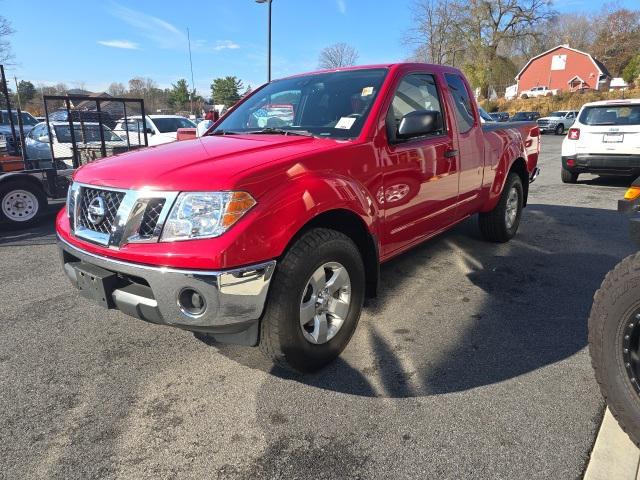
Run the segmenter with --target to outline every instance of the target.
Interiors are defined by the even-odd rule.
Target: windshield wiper
[[[294,135],[312,137],[315,135],[307,130],[291,130],[278,128],[268,127],[261,130],[246,132],[249,134],[271,134],[290,135]]]

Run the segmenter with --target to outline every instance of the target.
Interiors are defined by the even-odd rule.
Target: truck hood
[[[551,122],[557,122],[564,119],[563,117],[553,117],[549,116],[547,117],[541,117],[537,120],[543,120]]]
[[[227,136],[210,136],[151,147],[118,155],[93,162],[80,168],[74,176],[74,181],[100,186],[130,189],[149,188],[153,190],[191,191],[218,190],[230,189],[234,187],[234,179],[238,173],[268,163],[288,158],[298,158],[321,149],[335,147],[338,142],[334,140],[297,136],[269,135],[229,135]]]

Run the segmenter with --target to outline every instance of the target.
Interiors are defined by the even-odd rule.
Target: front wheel
[[[363,305],[365,288],[364,264],[358,249],[350,238],[334,230],[319,228],[310,230],[300,237],[287,252],[278,266],[270,288],[269,299],[261,324],[260,345],[261,351],[275,363],[286,368],[307,372],[317,370],[336,358],[347,345],[357,325]]]
[[[607,274],[599,290],[596,292],[588,323],[589,335],[589,350],[596,379],[613,415],[634,442],[640,446],[640,253],[626,258]]]
[[[45,195],[43,191],[31,182],[18,180],[14,181],[10,181],[0,186],[0,223],[7,223],[15,227],[27,227],[38,221],[39,217],[43,212],[47,204]]]
[[[486,213],[480,213],[479,220],[480,229],[483,237],[487,240],[494,242],[506,242],[515,236],[518,228],[524,202],[523,185],[519,175],[511,171],[508,176],[502,193],[499,201],[495,208],[491,211]]]
[[[559,124],[555,129],[555,134],[558,135],[563,135],[564,133],[565,128],[563,124]]]

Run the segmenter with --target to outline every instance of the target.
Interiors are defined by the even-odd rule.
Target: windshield
[[[98,125],[90,125],[84,124],[83,126],[79,125],[74,125],[74,131],[75,141],[78,143],[101,142],[100,133]],[[54,127],[58,143],[71,143],[70,128],[66,125],[58,125]],[[122,139],[106,126],[103,126],[104,138],[105,141],[122,141]]]
[[[38,122],[32,115],[27,112],[21,112],[21,116],[23,125],[30,126],[35,126]],[[0,111],[0,124],[9,124],[9,117],[7,111]],[[12,111],[12,115],[14,123],[17,127],[18,123],[18,119],[17,112]]]
[[[585,125],[640,125],[640,104],[632,104],[634,105],[601,106],[585,107],[581,112],[579,122]]]
[[[177,118],[167,117],[165,118],[152,118],[152,121],[155,125],[159,132],[163,133],[176,132],[180,128],[194,128],[197,126],[192,122],[185,118]]]
[[[567,112],[553,112],[549,114],[549,117],[564,117],[566,113]]]
[[[287,132],[305,131],[318,136],[332,138],[353,138],[359,135],[386,75],[387,69],[363,69],[357,70],[313,74],[275,81],[253,95],[231,113],[219,124],[214,133],[229,132],[251,133],[267,129],[275,129]]]

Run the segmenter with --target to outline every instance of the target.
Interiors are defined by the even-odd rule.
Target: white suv
[[[148,145],[153,146],[176,141],[177,137],[177,130],[180,128],[196,128],[196,126],[192,121],[177,115],[147,115],[145,122],[147,133]],[[129,141],[133,145],[144,145],[144,140],[141,115],[135,115],[127,118],[126,126],[124,118],[118,120],[114,132],[126,139],[128,130]]]
[[[583,105],[574,124],[563,141],[562,150],[562,167],[561,178],[564,183],[576,183],[579,173],[591,173],[601,175],[640,176],[640,98],[630,100],[614,100],[594,102]]]

